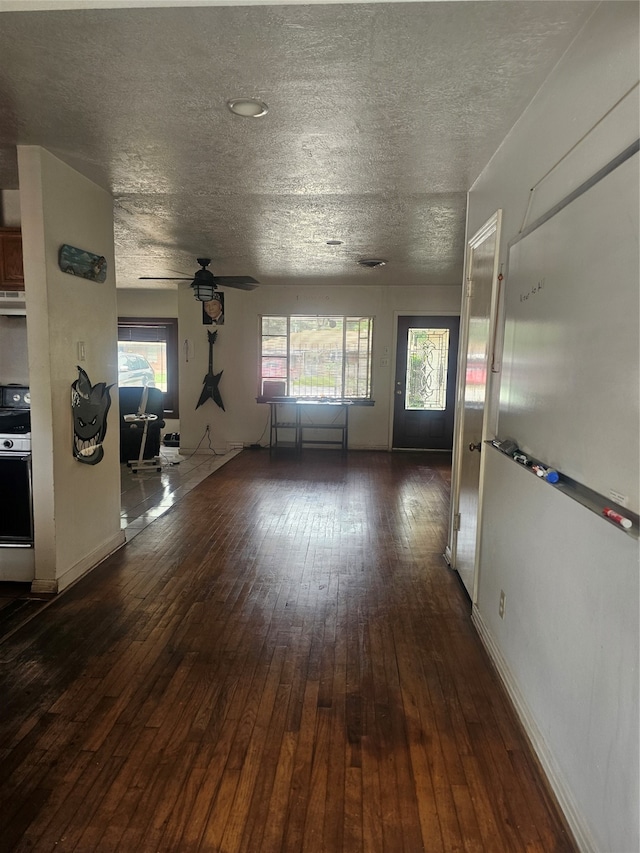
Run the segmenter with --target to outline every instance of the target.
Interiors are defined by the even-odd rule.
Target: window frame
[[[296,314],[259,314],[259,348],[257,387],[259,399],[282,395],[269,395],[264,392],[264,381],[284,381],[286,393],[282,396],[298,399],[330,399],[358,402],[373,402],[373,341],[375,317],[371,315],[313,314],[304,313]],[[347,374],[349,350],[347,346],[348,324],[367,322],[366,335],[367,346],[365,356],[367,395],[344,394],[340,396],[313,394],[291,394],[293,358],[291,338],[292,334],[291,321],[296,318],[303,318],[332,321],[338,319],[342,321],[342,368],[341,383],[343,392],[349,379]],[[269,359],[282,359],[285,363],[285,377],[264,375],[263,364]],[[278,353],[265,352],[264,345],[265,338],[285,337],[285,351]],[[284,333],[264,334],[264,320],[284,321],[286,329]],[[358,342],[362,333],[358,330]]]
[[[163,393],[163,410],[165,418],[172,419],[179,419],[179,369],[178,346],[178,318],[148,317],[118,317],[118,342],[120,342],[120,328],[127,328],[132,330],[138,328],[159,328],[164,329],[164,340],[166,344],[167,370],[167,391]],[[131,340],[135,341],[135,337],[121,340]]]

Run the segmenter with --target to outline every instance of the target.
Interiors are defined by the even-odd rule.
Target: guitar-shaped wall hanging
[[[197,404],[196,409],[200,407],[206,400],[211,399],[224,411],[225,409],[219,389],[219,384],[223,371],[217,374],[213,375],[213,346],[216,340],[218,332],[216,331],[212,332],[208,331],[209,353],[209,361],[208,372],[204,379],[204,386]]]

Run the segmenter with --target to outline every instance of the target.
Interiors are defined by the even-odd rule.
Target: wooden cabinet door
[[[20,291],[24,289],[24,282],[21,232],[19,228],[0,228],[0,289]]]

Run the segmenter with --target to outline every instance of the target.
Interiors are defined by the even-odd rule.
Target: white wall
[[[116,310],[112,202],[110,195],[43,149],[31,146],[18,146],[26,304],[31,400],[35,543],[35,578],[33,589],[58,592],[125,541],[120,526],[120,487],[118,397],[112,393],[103,460],[95,466],[79,463],[72,453],[71,385],[78,377],[77,364],[83,366],[92,382],[117,383]],[[58,267],[58,248],[65,243],[106,256],[108,263],[107,279],[104,285],[64,273]],[[79,361],[78,344],[83,340],[87,359]]]
[[[117,288],[116,293],[118,317],[154,317],[167,318],[178,317],[178,298],[177,287],[170,289],[135,289]]]
[[[491,450],[487,451],[478,596],[474,619],[506,682],[583,850],[626,853],[639,850],[638,652],[639,634],[638,543],[563,495],[553,492],[537,479]],[[528,224],[638,138],[638,16],[638,3],[602,3],[474,185],[469,195],[469,234],[474,233],[498,207],[503,209],[501,260],[507,261],[507,243],[517,235],[525,220]],[[497,616],[500,591],[505,590],[507,603],[504,621]],[[604,417],[624,417],[624,412],[603,412]],[[561,158],[586,136],[566,159]]]
[[[21,223],[19,190],[0,190],[0,225],[7,227],[19,227]]]
[[[5,384],[16,383],[28,386],[29,382],[26,317],[17,315],[0,315],[0,383]]]
[[[272,313],[348,314],[374,315],[374,361],[373,379],[375,408],[353,409],[350,414],[350,447],[355,448],[389,448],[390,408],[396,316],[400,314],[460,314],[460,287],[330,287],[319,291],[312,288],[260,287],[250,292],[225,289],[225,325],[218,327],[202,325],[202,304],[196,301],[189,286],[185,284],[174,290],[117,290],[118,316],[179,317],[180,420],[166,422],[165,432],[180,432],[182,452],[192,452],[203,438],[206,424],[210,424],[212,446],[219,452],[226,451],[227,442],[268,443],[268,406],[257,404],[260,315]],[[195,409],[208,367],[208,330],[219,331],[213,350],[214,373],[224,371],[219,385],[225,408],[223,412],[212,400]],[[388,359],[388,366],[379,365],[382,358]],[[205,438],[199,449],[209,447]]]
[[[210,424],[213,447],[221,451],[226,449],[227,442],[268,443],[268,406],[256,403],[258,388],[260,314],[320,314],[365,315],[374,317],[374,334],[373,393],[376,402],[373,408],[354,408],[350,414],[349,431],[349,447],[387,449],[390,442],[390,407],[396,316],[400,314],[460,314],[460,287],[383,287],[372,285],[368,287],[326,288],[262,287],[250,292],[225,289],[225,324],[219,327],[202,325],[202,309],[188,286],[179,289],[180,357],[180,400],[181,446],[186,452],[195,448],[203,438],[206,424]],[[219,334],[213,348],[213,373],[223,372],[219,387],[225,407],[224,412],[212,401],[206,401],[200,409],[195,409],[208,367],[208,347],[207,330],[217,329]],[[383,356],[389,360],[388,367],[379,364]]]

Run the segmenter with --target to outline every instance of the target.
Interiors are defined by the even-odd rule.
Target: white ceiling
[[[3,11],[0,17],[0,189],[17,189],[16,144],[42,145],[114,194],[117,282],[120,287],[159,286],[138,280],[139,275],[191,274],[198,256],[211,256],[214,274],[252,276],[265,285],[458,285],[462,277],[466,192],[598,3],[485,0],[481,2],[446,2],[210,5],[152,8],[93,9],[78,1],[65,11]],[[234,117],[224,104],[229,97],[256,96],[268,103],[269,113],[259,120]],[[357,261],[368,256],[388,259],[387,265],[372,271],[358,266]],[[329,239],[343,240],[342,246],[327,246]]]

